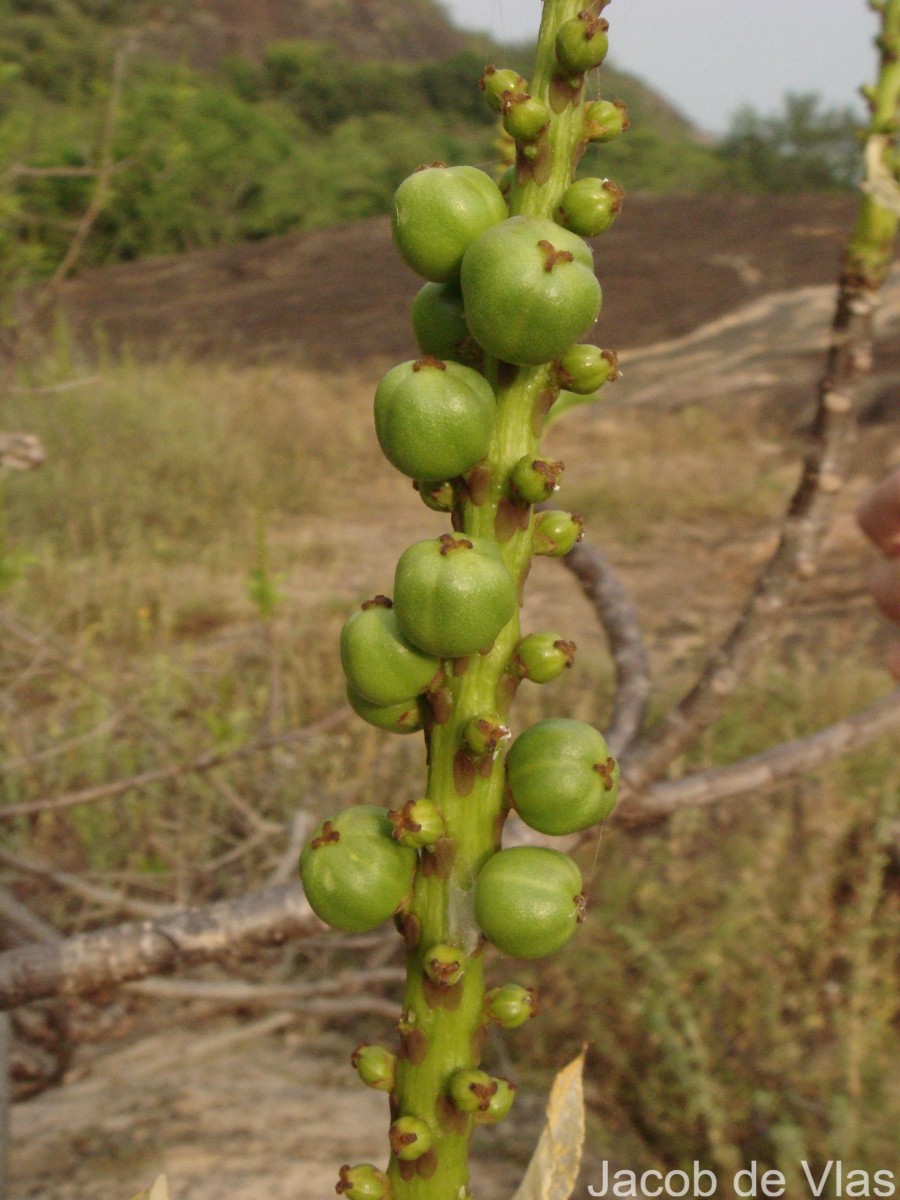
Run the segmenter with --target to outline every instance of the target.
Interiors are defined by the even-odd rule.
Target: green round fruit
[[[437,282],[451,280],[458,274],[463,256],[470,243],[488,228],[504,220],[507,215],[506,203],[498,187],[486,173],[470,166],[430,166],[419,169],[402,182],[395,193],[392,210],[392,229],[396,247],[409,266],[426,279]]]
[[[554,557],[561,557],[568,553],[584,536],[584,522],[579,514],[574,514],[561,510],[545,510],[538,515],[534,523],[533,542],[533,554]]]
[[[537,722],[516,738],[508,754],[506,764],[508,786],[515,807],[524,822],[540,832],[553,835],[565,835],[585,829],[605,819],[613,809],[617,794],[619,771],[602,735],[587,723],[564,718],[552,718]]]
[[[398,703],[387,705],[376,705],[359,695],[349,684],[346,691],[348,701],[355,712],[368,723],[380,729],[399,734],[409,734],[419,732],[425,727],[427,712],[424,702],[417,696]]]
[[[438,538],[417,542],[404,552],[397,565],[394,584],[394,609],[401,634],[422,650],[441,658],[458,658],[479,652],[490,645],[514,614],[518,604],[516,586],[495,544],[486,539],[445,534]]]
[[[477,1069],[462,1069],[452,1074],[448,1087],[449,1096],[457,1111],[468,1114],[487,1111],[491,1100],[497,1091],[497,1084],[485,1071]]]
[[[524,678],[539,684],[551,682],[561,676],[565,670],[572,667],[576,648],[575,643],[564,639],[558,634],[547,632],[527,635],[517,646],[513,660],[514,665]]]
[[[580,872],[574,861],[559,851],[538,847],[516,847],[501,850],[487,861],[477,877],[474,898],[474,910],[476,922],[489,941],[509,956],[531,959],[545,956],[559,949],[571,936],[583,912],[582,881]]]
[[[608,22],[603,18],[596,17],[587,10],[560,25],[556,40],[556,56],[565,71],[575,74],[580,74],[599,66],[603,61],[608,51]]]
[[[597,100],[589,104],[585,110],[584,135],[588,140],[604,143],[611,141],[629,127],[630,122],[626,106],[622,101]]]
[[[559,487],[559,480],[565,465],[560,461],[526,455],[513,466],[510,475],[510,486],[514,497],[527,504],[536,504],[546,501]]]
[[[462,474],[484,457],[488,450],[497,412],[497,404],[491,385],[477,372],[460,364],[427,357],[395,366],[381,379],[375,394],[375,428],[380,447],[393,466],[412,479],[424,482],[448,480]]]
[[[440,360],[460,362],[468,366],[475,365],[481,356],[480,350],[469,332],[465,319],[462,296],[456,279],[443,283],[426,283],[413,299],[410,311],[411,321],[416,342],[423,355],[433,356]]]
[[[605,383],[614,381],[619,375],[617,355],[613,351],[603,350],[591,343],[573,345],[559,360],[557,366],[558,379],[564,389],[580,396],[591,395],[600,389]]]
[[[516,1085],[502,1077],[491,1077],[491,1083],[496,1089],[491,1096],[486,1110],[475,1113],[475,1123],[493,1125],[505,1118],[510,1111],[514,1101],[516,1092]]]
[[[347,932],[366,932],[375,929],[398,910],[411,891],[417,858],[415,850],[401,846],[394,840],[387,810],[376,806],[358,805],[342,812],[316,829],[300,855],[300,874],[306,896],[314,912],[331,927]]]
[[[340,1195],[346,1196],[346,1200],[388,1200],[390,1192],[389,1182],[386,1174],[371,1164],[360,1164],[353,1166],[346,1164],[340,1168],[339,1181],[334,1190]]]
[[[356,694],[376,706],[407,704],[410,698],[425,692],[440,669],[440,662],[409,643],[400,633],[390,600],[381,595],[364,604],[348,618],[340,634],[340,659],[348,682]]]
[[[427,798],[408,800],[400,810],[391,810],[388,815],[393,827],[393,835],[400,844],[418,849],[434,845],[446,832],[443,817],[434,802]]]
[[[514,1029],[524,1024],[530,1019],[537,1015],[537,1003],[534,989],[512,983],[499,986],[488,992],[485,997],[484,1012],[488,1021],[505,1029]]]
[[[502,111],[504,93],[519,93],[527,91],[527,85],[525,79],[515,71],[510,69],[499,69],[490,64],[485,70],[479,84],[489,105],[497,112]]]
[[[591,327],[600,312],[601,290],[594,273],[591,248],[580,238],[551,221],[539,217],[515,216],[487,230],[472,242],[462,262],[461,284],[467,322],[472,335],[490,356],[518,365],[540,365],[560,356]]]
[[[593,237],[607,232],[621,208],[624,194],[620,187],[608,179],[582,178],[571,184],[564,193],[555,214],[560,224],[582,237]]]
[[[531,142],[541,137],[547,129],[552,115],[550,109],[541,101],[526,93],[506,93],[502,100],[503,126],[510,137],[522,142]]]
[[[376,1090],[391,1092],[395,1084],[397,1060],[395,1055],[384,1046],[362,1042],[356,1047],[351,1056],[351,1063],[364,1084]]]
[[[430,1128],[426,1122],[418,1118],[410,1116],[401,1116],[394,1121],[389,1130],[389,1140],[392,1151],[400,1161],[414,1162],[430,1150],[433,1143],[433,1136]]]

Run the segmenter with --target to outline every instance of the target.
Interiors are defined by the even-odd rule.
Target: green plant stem
[[[392,1114],[419,1118],[431,1127],[434,1149],[416,1163],[403,1163],[392,1153],[388,1171],[394,1200],[459,1200],[468,1194],[468,1153],[475,1118],[457,1112],[446,1098],[448,1081],[456,1071],[478,1067],[481,1052],[484,990],[481,939],[472,915],[472,891],[477,871],[498,848],[505,813],[503,755],[476,765],[463,752],[463,731],[470,718],[488,713],[506,718],[515,688],[508,667],[521,636],[518,612],[501,632],[489,652],[445,664],[445,699],[450,698],[449,717],[432,728],[427,736],[429,761],[427,795],[442,812],[447,835],[432,852],[424,853],[410,908],[403,922],[408,947],[407,980],[400,1026],[402,1048],[392,1100]],[[524,456],[537,454],[545,413],[555,395],[548,366],[516,369],[489,359],[484,368],[498,398],[498,420],[488,455],[454,511],[454,525],[462,534],[495,541],[521,591],[532,554],[531,509],[514,506],[507,493],[510,470]],[[535,74],[530,91],[555,111],[542,153],[546,167],[539,182],[519,151],[521,167],[510,198],[510,212],[551,217],[581,155],[583,86],[554,91],[555,43],[558,27],[585,7],[579,0],[545,0]],[[466,961],[463,981],[452,988],[438,988],[427,978],[426,965],[431,947],[448,944],[458,949]]]
[[[888,0],[882,5],[872,5],[882,13],[882,27],[877,42],[880,52],[879,74],[873,89],[865,89],[870,101],[871,117],[866,134],[868,149],[873,149],[888,177],[897,178],[897,150],[898,116],[900,112],[900,0]],[[849,243],[844,268],[845,276],[862,288],[875,290],[882,284],[891,264],[900,215],[895,207],[888,207],[881,203],[877,195],[869,191],[863,194],[855,227]]]

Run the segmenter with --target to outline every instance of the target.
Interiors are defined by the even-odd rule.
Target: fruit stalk
[[[547,682],[571,665],[574,645],[555,633],[523,638],[517,609],[533,553],[564,554],[580,534],[580,521],[563,512],[535,515],[533,505],[554,492],[563,466],[538,455],[543,425],[563,386],[585,396],[615,376],[614,355],[574,344],[595,321],[601,302],[590,249],[581,239],[609,226],[622,193],[594,179],[575,196],[568,191],[588,139],[609,140],[609,127],[592,133],[584,98],[585,72],[600,64],[606,52],[605,0],[545,0],[532,84],[510,71],[487,69],[481,87],[516,142],[516,162],[505,198],[487,176],[470,168],[423,167],[399,187],[394,206],[394,240],[408,263],[428,281],[413,305],[413,324],[423,357],[387,372],[375,396],[376,433],[388,461],[412,479],[426,504],[449,515],[452,531],[408,548],[397,565],[393,597],[371,600],[345,624],[341,650],[351,703],[364,718],[399,733],[425,727],[428,766],[426,795],[389,813],[395,841],[389,852],[379,834],[379,810],[349,811],[320,827],[301,857],[301,872],[312,907],[338,927],[359,929],[366,922],[364,879],[371,879],[380,914],[411,881],[395,917],[407,947],[407,975],[396,1056],[382,1048],[360,1047],[353,1061],[365,1082],[391,1092],[390,1158],[386,1173],[368,1164],[342,1168],[337,1190],[352,1200],[463,1200],[468,1194],[468,1155],[474,1126],[499,1120],[512,1103],[514,1087],[480,1071],[481,1045],[488,1022],[514,1029],[535,1012],[531,992],[511,983],[485,997],[483,948],[486,937],[512,957],[540,957],[564,944],[583,914],[580,871],[563,853],[548,849],[500,850],[501,833],[510,801],[532,827],[563,835],[602,820],[614,803],[618,772],[600,734],[576,721],[539,722],[522,741],[515,784],[509,787],[504,753],[510,704],[521,681]],[[543,798],[547,773],[561,780],[557,811],[547,814]],[[395,843],[416,851],[411,879]],[[619,126],[623,113],[607,104]]]

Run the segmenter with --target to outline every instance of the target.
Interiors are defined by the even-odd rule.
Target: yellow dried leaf
[[[132,1197],[132,1200],[170,1200],[166,1176],[161,1174],[149,1189],[141,1192]]]
[[[584,1048],[580,1055],[558,1073],[553,1084],[547,1108],[547,1121],[521,1184],[512,1200],[569,1200],[576,1183],[581,1163],[585,1131],[583,1087]]]

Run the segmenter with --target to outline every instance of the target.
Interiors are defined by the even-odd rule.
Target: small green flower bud
[[[358,1045],[351,1055],[351,1063],[364,1084],[375,1089],[390,1092],[393,1088],[395,1079],[396,1061],[395,1055],[383,1046],[370,1044],[363,1042]]]
[[[546,683],[554,680],[573,665],[576,646],[573,642],[562,639],[559,635],[552,633],[529,634],[522,640],[516,649],[512,665],[524,678],[536,683]]]
[[[394,1121],[389,1130],[389,1139],[392,1151],[402,1161],[414,1161],[420,1158],[431,1149],[433,1139],[431,1131],[426,1122],[416,1117],[404,1116]]]
[[[535,522],[533,538],[533,554],[554,557],[561,557],[568,553],[577,542],[581,541],[584,534],[584,523],[580,515],[557,510],[550,510],[540,513]]]
[[[430,799],[409,800],[400,811],[392,810],[387,815],[393,826],[395,839],[402,845],[417,848],[421,848],[432,845],[442,837],[445,831],[444,821],[438,808]]]
[[[573,345],[556,363],[556,376],[561,387],[580,396],[593,394],[607,382],[613,382],[619,375],[617,355],[612,350],[603,350],[589,343]]]
[[[334,1190],[339,1194],[346,1196],[347,1200],[390,1200],[390,1185],[386,1174],[371,1164],[360,1164],[355,1166],[344,1165],[340,1169],[339,1180]]]
[[[496,1084],[496,1090],[490,1099],[487,1109],[476,1114],[475,1119],[478,1124],[495,1124],[507,1116],[515,1099],[516,1085],[501,1077],[492,1077],[491,1083]]]
[[[484,94],[487,102],[497,112],[502,111],[503,103],[503,96],[505,92],[515,93],[524,92],[527,87],[525,79],[512,69],[498,69],[489,64],[485,69],[479,85]]]
[[[571,74],[580,74],[599,66],[606,56],[608,49],[607,31],[609,27],[607,20],[595,16],[588,11],[582,11],[575,17],[563,23],[558,31],[556,41],[556,56],[564,71]]]
[[[524,92],[505,92],[502,99],[503,127],[510,136],[521,142],[533,142],[539,139],[546,129],[551,119],[551,111],[544,103]]]
[[[559,486],[559,479],[564,467],[563,462],[525,456],[515,464],[510,475],[510,484],[512,492],[517,498],[526,503],[539,503],[548,499]]]
[[[611,226],[622,205],[624,192],[618,185],[607,179],[583,178],[572,183],[566,190],[556,211],[556,219],[560,224],[583,237],[594,237],[606,232]]]
[[[452,512],[455,505],[455,492],[453,484],[448,481],[436,483],[421,481],[415,481],[413,485],[415,490],[420,494],[422,500],[431,510],[444,513]]]
[[[625,104],[621,101],[598,100],[588,105],[585,111],[584,128],[584,137],[588,140],[604,143],[611,141],[629,127],[630,121]]]
[[[458,1070],[451,1078],[448,1089],[451,1100],[458,1111],[462,1113],[486,1112],[494,1095],[498,1089],[498,1080],[493,1080],[485,1071],[474,1069]]]
[[[513,1029],[522,1025],[537,1014],[537,1005],[534,989],[517,984],[507,984],[490,990],[485,997],[484,1012],[487,1020],[505,1029]]]
[[[496,714],[482,714],[471,718],[464,727],[462,737],[467,750],[477,759],[495,755],[501,743],[510,737],[510,731]]]
[[[439,987],[452,987],[461,981],[465,973],[465,957],[461,949],[445,944],[439,944],[432,947],[425,953],[423,961],[425,973],[431,981]]]

